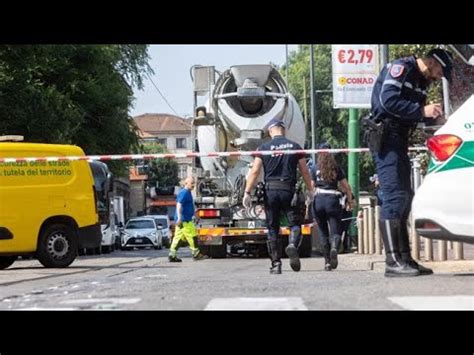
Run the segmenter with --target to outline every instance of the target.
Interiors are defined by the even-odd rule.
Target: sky
[[[151,78],[171,106],[171,108],[161,96],[151,81],[147,78],[144,83],[144,89],[141,91],[134,87],[135,105],[130,111],[131,117],[147,113],[163,113],[176,114],[182,117],[192,115],[193,107],[193,87],[190,72],[191,66],[198,64],[206,66],[213,65],[219,71],[223,71],[236,64],[267,64],[271,62],[279,66],[283,65],[286,60],[286,45],[280,45],[150,45],[149,54],[151,58],[149,62],[155,73]],[[288,52],[297,51],[297,45],[288,45]]]

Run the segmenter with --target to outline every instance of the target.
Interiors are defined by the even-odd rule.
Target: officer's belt
[[[268,189],[272,190],[281,189],[291,191],[295,190],[294,189],[294,183],[293,183],[289,181],[282,181],[275,180],[271,181],[266,181],[265,184],[265,188]]]
[[[407,133],[411,127],[412,129],[413,124],[405,124],[400,122],[399,120],[391,118],[383,118],[384,123],[387,128],[392,129],[399,131],[407,131]]]
[[[316,188],[316,194],[327,194],[342,195],[342,193],[341,192],[337,190],[329,189]]]

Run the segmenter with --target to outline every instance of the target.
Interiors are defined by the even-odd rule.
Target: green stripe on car
[[[474,141],[470,141],[468,142],[464,142],[459,149],[450,159],[443,163],[438,162],[431,157],[428,169],[428,173],[435,173],[450,170],[465,168],[474,167]]]

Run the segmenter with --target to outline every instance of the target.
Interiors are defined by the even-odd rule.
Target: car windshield
[[[155,221],[157,225],[160,224],[164,227],[162,228],[168,228],[168,226],[167,219],[163,218],[155,218]]]
[[[156,228],[151,220],[136,220],[134,221],[130,221],[127,225],[126,229],[151,229]]]

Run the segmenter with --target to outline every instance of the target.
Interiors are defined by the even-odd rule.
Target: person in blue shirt
[[[186,239],[192,252],[193,258],[195,260],[200,260],[208,258],[204,254],[200,253],[199,249],[197,246],[197,232],[193,222],[194,212],[194,204],[191,192],[194,187],[194,179],[191,177],[187,177],[184,182],[184,188],[179,193],[177,197],[177,205],[174,219],[176,227],[168,258],[170,262],[182,262],[182,260],[177,257],[177,252],[179,243],[182,239]]]
[[[411,258],[407,225],[407,220],[410,212],[413,195],[410,178],[411,171],[408,153],[408,140],[411,132],[420,121],[437,119],[443,115],[443,109],[441,103],[427,103],[427,90],[431,83],[440,80],[443,76],[450,82],[453,62],[451,53],[439,48],[428,51],[426,56],[419,58],[412,56],[395,60],[384,67],[377,79],[372,92],[371,101],[371,117],[368,123],[367,135],[369,148],[372,154],[380,184],[380,191],[383,198],[383,203],[381,209],[380,228],[382,233],[386,258],[385,277],[417,276],[421,274],[431,274],[432,270],[420,265]]]

